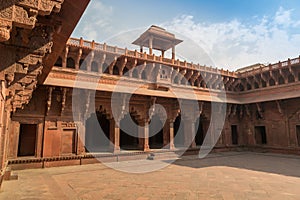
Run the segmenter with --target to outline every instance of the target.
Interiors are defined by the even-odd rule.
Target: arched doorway
[[[178,115],[175,120],[174,125],[174,146],[176,147],[180,147],[184,146],[184,123],[181,118],[181,115]]]
[[[67,63],[66,67],[69,68],[75,69],[75,62],[73,58],[69,57],[68,59],[67,57]]]
[[[91,71],[94,72],[98,72],[98,63],[94,61],[91,63]]]
[[[149,145],[150,149],[159,149],[163,147],[163,124],[158,115],[154,115],[151,120],[149,128]]]
[[[205,135],[204,129],[203,125],[204,117],[201,115],[197,120],[195,124],[195,142],[197,146],[201,146],[203,143]]]
[[[59,57],[56,62],[54,66],[58,67],[62,67],[62,59],[63,58]]]
[[[138,70],[136,69],[130,69],[133,70],[132,73],[132,77],[134,78],[138,78]]]
[[[85,60],[84,59],[80,59],[79,66],[81,71],[82,70],[87,70],[87,64]]]
[[[109,151],[110,143],[109,137],[110,129],[110,123],[109,121],[104,114],[98,113],[93,113],[90,117],[90,118],[86,120],[85,144],[86,152],[104,152]]]
[[[129,114],[128,114],[124,116],[124,117],[120,122],[120,148],[124,150],[137,150],[139,149],[138,140],[138,124],[136,120]]]

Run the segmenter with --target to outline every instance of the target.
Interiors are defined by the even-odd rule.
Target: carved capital
[[[0,42],[2,42],[6,41],[10,39],[10,35],[12,24],[12,23],[13,22],[9,21],[3,19],[0,19]]]

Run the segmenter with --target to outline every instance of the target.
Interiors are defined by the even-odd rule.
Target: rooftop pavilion
[[[139,38],[135,40],[132,44],[134,44],[140,46],[140,51],[143,52],[143,47],[145,47],[149,48],[149,54],[151,55],[153,49],[158,50],[162,52],[162,57],[164,57],[164,52],[171,48],[172,48],[172,59],[175,59],[175,46],[180,43],[184,41],[176,38],[175,39],[175,35],[167,31],[163,28],[153,25],[151,27],[142,34],[141,34]]]

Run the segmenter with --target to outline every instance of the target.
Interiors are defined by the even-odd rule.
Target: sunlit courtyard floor
[[[170,160],[145,160],[125,161],[105,164],[98,164],[41,169],[32,169],[17,171],[19,180],[5,181],[1,190],[0,199],[6,200],[29,199],[124,199],[137,199],[141,200],[154,199],[176,199],[180,200],[187,199],[273,199],[287,200],[290,199],[300,199],[300,157],[276,154],[241,152],[230,152],[226,153],[215,153],[210,155],[204,159],[198,159],[197,156],[186,156],[173,162]],[[135,172],[143,172],[147,171],[149,173],[128,173],[128,171]]]

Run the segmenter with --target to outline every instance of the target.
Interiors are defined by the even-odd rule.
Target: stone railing
[[[238,70],[237,72],[240,77],[246,77],[251,74],[251,75],[258,74],[265,72],[272,71],[272,70],[276,70],[288,67],[288,66],[292,66],[299,65],[300,63],[300,55],[298,58],[290,59],[289,59],[285,61],[272,64],[267,65],[263,65],[261,64],[252,68]]]
[[[118,75],[113,72],[113,68],[117,63],[118,69],[122,71],[127,61],[131,60],[130,64],[134,63],[133,60],[144,61],[148,63],[154,63],[169,66],[176,70],[195,86],[205,88],[219,89],[220,85],[219,83],[224,82],[226,91],[243,91],[284,84],[299,81],[300,73],[300,69],[295,66],[300,66],[300,57],[277,63],[268,65],[257,64],[249,67],[240,69],[234,72],[226,70],[190,63],[186,61],[177,60],[149,54],[135,50],[122,49],[115,46],[110,46],[105,43],[104,44],[83,40],[82,38],[78,39],[70,38],[67,43],[67,46],[82,49],[99,51],[105,54],[112,54],[118,58],[118,65],[117,60],[111,64],[107,73],[114,75]],[[177,83],[172,73],[171,75],[172,79],[172,83]],[[142,75],[142,70],[136,73]],[[84,70],[91,71],[91,67]],[[73,60],[80,60],[80,57]],[[102,64],[105,61],[101,60]],[[78,65],[76,69],[79,69]],[[99,69],[102,69],[102,65]],[[184,82],[179,84],[185,84]],[[125,57],[128,59],[123,59]],[[132,67],[136,65],[133,64]],[[138,76],[137,78],[142,78]]]
[[[236,73],[228,70],[225,70],[211,67],[203,66],[199,64],[189,63],[185,61],[183,61],[167,58],[160,56],[152,55],[145,53],[138,52],[137,50],[133,51],[126,48],[125,49],[114,46],[110,46],[105,43],[103,44],[97,43],[93,41],[88,41],[81,38],[80,39],[74,38],[70,38],[67,43],[67,45],[90,49],[94,50],[103,51],[110,53],[117,54],[120,56],[124,55],[128,57],[134,57],[139,59],[143,59],[154,62],[158,62],[162,64],[175,66],[176,67],[189,69],[203,71],[215,74],[219,74],[225,76],[227,76],[236,77]]]

